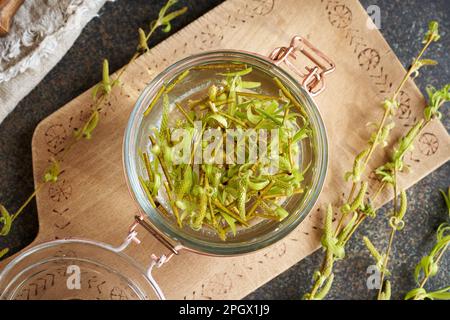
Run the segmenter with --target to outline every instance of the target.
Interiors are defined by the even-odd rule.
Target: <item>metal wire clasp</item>
[[[129,229],[127,236],[122,244],[112,249],[117,252],[123,252],[132,242],[139,244],[142,243],[137,236],[139,234],[136,230],[137,226],[140,225],[149,232],[159,241],[167,248],[171,251],[168,255],[163,254],[159,256],[151,253],[151,262],[147,269],[146,274],[148,279],[152,285],[158,298],[165,301],[165,296],[159,285],[152,275],[152,272],[155,267],[159,268],[169,261],[173,256],[179,254],[179,250],[175,247],[171,245],[169,241],[157,233],[144,219],[143,215],[136,215],[135,220]]]
[[[179,250],[169,242],[169,241],[154,230],[151,225],[150,225],[144,220],[144,216],[140,214],[135,216],[135,220],[131,226],[129,230],[129,235],[130,235],[136,232],[137,231],[135,231],[138,225],[140,225],[168,249],[170,250],[170,253],[165,260],[166,261],[167,261],[175,255],[179,255]],[[136,238],[136,239],[140,244],[140,240]]]
[[[279,65],[283,62],[299,76],[301,77],[301,85],[313,96],[315,96],[322,92],[325,88],[324,76],[329,73],[333,72],[335,69],[335,65],[333,61],[304,38],[300,36],[296,36],[292,39],[289,47],[280,47],[273,50],[269,57],[273,62],[274,64]],[[307,57],[311,61],[315,64],[313,67],[305,66],[306,72],[302,72],[299,68],[295,66],[289,58],[296,60],[298,51]]]

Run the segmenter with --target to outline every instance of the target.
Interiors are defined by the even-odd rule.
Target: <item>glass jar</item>
[[[228,50],[202,53],[188,57],[173,64],[156,77],[146,88],[139,98],[130,116],[124,139],[123,157],[127,182],[132,195],[149,221],[155,232],[173,247],[177,246],[192,251],[210,255],[225,256],[243,254],[255,251],[270,245],[281,239],[299,225],[316,203],[325,179],[328,160],[328,150],[326,132],[320,113],[311,96],[322,90],[324,74],[333,71],[335,65],[303,38],[295,37],[289,48],[277,48],[269,58],[252,53]],[[273,82],[274,77],[278,78],[304,108],[312,129],[312,134],[308,139],[299,141],[301,170],[309,166],[304,179],[305,193],[287,197],[281,205],[289,212],[289,216],[282,221],[262,221],[248,228],[242,228],[235,236],[231,236],[224,242],[216,234],[204,228],[197,232],[188,227],[179,228],[176,221],[153,207],[139,181],[139,176],[145,176],[145,167],[140,158],[140,150],[150,150],[151,146],[148,136],[151,127],[159,127],[162,113],[162,98],[156,103],[149,114],[144,116],[145,111],[158,94],[162,86],[172,82],[187,70],[190,70],[188,76],[175,86],[169,95],[170,101],[180,102],[189,97],[205,91],[214,82],[216,70],[209,71],[205,66],[213,64],[244,64],[253,68],[252,77],[261,82],[264,89],[263,94],[278,94],[278,89]],[[294,68],[296,74],[304,77],[302,83],[278,65],[284,62],[293,67],[291,60],[299,50],[317,65],[313,68],[306,68],[305,75]],[[329,64],[328,68],[324,66],[325,62]],[[314,55],[319,56],[318,60]]]
[[[132,258],[122,252],[131,239],[131,238],[118,248],[103,243],[78,239],[58,240],[45,243],[35,246],[19,255],[6,266],[0,274],[0,300],[150,300],[165,298],[159,288],[154,282],[149,272],[138,266]]]

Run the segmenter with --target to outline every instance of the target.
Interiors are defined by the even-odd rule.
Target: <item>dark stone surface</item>
[[[104,57],[109,58],[111,70],[115,70],[128,61],[136,46],[136,28],[144,26],[155,17],[164,0],[151,1],[145,0],[118,0],[113,3],[107,3],[101,11],[100,16],[89,23],[75,44],[61,61],[0,125],[0,200],[8,208],[17,208],[33,190],[31,151],[31,140],[34,129],[40,121],[96,83],[101,72],[101,62]],[[423,89],[426,84],[440,86],[449,81],[450,62],[449,57],[450,39],[448,35],[450,16],[450,4],[447,0],[431,1],[412,0],[406,1],[378,0],[361,0],[365,7],[375,3],[381,8],[382,24],[381,31],[403,64],[407,66],[420,47],[419,35],[423,34],[429,20],[434,19],[440,21],[443,39],[430,50],[428,56],[438,60],[441,66],[423,72],[417,83]],[[391,267],[394,271],[392,277],[394,298],[401,298],[405,292],[414,287],[412,272],[415,265],[434,243],[436,227],[447,218],[443,201],[437,190],[446,188],[449,183],[450,165],[446,164],[428,176],[408,191],[410,206],[404,231],[399,233],[394,246]],[[386,214],[388,206],[379,212],[378,218],[365,224],[354,237],[347,248],[347,259],[337,264],[335,284],[329,295],[329,299],[369,299],[375,295],[375,291],[369,291],[366,286],[366,269],[372,262],[362,244],[362,235],[368,235],[379,249],[386,245],[388,228]],[[310,288],[312,273],[321,262],[322,252],[316,252],[248,296],[247,299],[297,299]],[[15,252],[32,241],[38,230],[35,204],[33,203],[16,222],[9,236],[0,240],[0,249],[6,246]],[[192,0],[181,1],[190,8],[189,13],[174,23],[173,31],[178,30],[218,4],[221,0],[198,1]],[[448,253],[442,261],[441,272],[429,283],[431,288],[439,288],[449,284],[450,258]],[[152,45],[163,40],[169,35],[159,33],[153,38]],[[450,113],[446,107],[443,122],[450,129]]]

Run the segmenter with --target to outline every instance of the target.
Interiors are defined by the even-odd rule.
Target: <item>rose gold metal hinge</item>
[[[315,96],[322,92],[325,88],[324,76],[329,73],[333,72],[335,69],[335,65],[333,61],[304,38],[300,36],[296,36],[292,39],[289,47],[280,47],[273,50],[269,57],[273,62],[274,64],[279,65],[284,62],[291,70],[301,78],[301,85],[313,96]],[[295,66],[291,60],[296,60],[298,52],[302,53],[305,56],[315,65],[311,67],[305,65],[305,71],[301,71],[297,66]]]
[[[156,232],[152,226],[144,220],[144,216],[140,214],[139,214],[135,216],[135,220],[133,224],[131,226],[129,230],[129,234],[134,233],[138,225],[142,226],[142,227],[161,243],[164,246],[170,251],[169,255],[166,256],[168,257],[167,261],[172,257],[179,254],[179,248],[176,248],[178,247],[172,245],[165,237]]]

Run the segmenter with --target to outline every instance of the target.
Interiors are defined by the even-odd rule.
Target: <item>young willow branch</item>
[[[74,135],[66,147],[65,150],[58,158],[52,158],[50,166],[45,170],[42,181],[33,192],[20,207],[12,214],[0,203],[0,236],[8,236],[14,221],[26,208],[40,190],[47,184],[57,182],[61,171],[60,164],[67,155],[70,150],[82,139],[91,139],[94,132],[100,121],[100,110],[105,101],[110,95],[114,87],[118,85],[122,76],[130,64],[134,62],[138,57],[149,50],[148,43],[151,37],[157,29],[162,28],[162,32],[170,32],[171,28],[171,22],[176,18],[188,11],[186,7],[170,12],[169,11],[179,0],[168,0],[160,11],[157,19],[150,23],[150,30],[146,33],[141,27],[138,31],[138,45],[136,51],[127,64],[118,71],[116,76],[113,80],[110,75],[108,60],[103,60],[102,81],[93,88],[92,92],[93,104],[89,118],[81,125],[80,129],[74,131]],[[0,258],[8,253],[8,248],[0,249]]]
[[[336,228],[329,227],[325,227],[324,233],[322,237],[322,245],[325,251],[325,255],[324,260],[320,269],[314,273],[314,282],[311,291],[303,297],[306,299],[319,299],[323,298],[331,287],[333,275],[332,268],[335,262],[345,257],[345,246],[351,237],[367,217],[376,217],[376,212],[372,205],[387,185],[386,181],[382,181],[380,187],[373,197],[367,197],[366,192],[368,188],[368,182],[362,178],[374,153],[379,146],[386,147],[390,132],[395,124],[392,118],[396,113],[399,106],[398,97],[400,93],[407,81],[412,75],[417,76],[420,68],[426,65],[432,65],[437,64],[432,60],[421,58],[429,46],[440,38],[438,31],[438,23],[433,21],[429,23],[429,29],[423,40],[423,46],[390,98],[386,99],[383,103],[384,112],[380,120],[376,125],[376,129],[369,140],[366,147],[355,157],[352,170],[345,174],[345,180],[351,180],[351,188],[347,200],[340,208],[341,214]],[[327,217],[333,213],[329,206]],[[386,264],[388,259],[384,258],[379,262],[386,260]]]
[[[406,294],[405,299],[420,300],[429,299],[450,300],[450,286],[438,290],[433,292],[427,292],[425,286],[429,279],[435,276],[439,270],[439,262],[447,251],[450,243],[450,223],[444,222],[438,228],[436,238],[436,242],[429,254],[423,257],[416,267],[414,273],[414,277],[418,285],[418,287],[410,291]],[[450,217],[450,186],[447,191],[448,192],[441,191],[447,207],[448,220]]]
[[[397,141],[396,146],[392,153],[390,161],[376,169],[375,173],[381,181],[392,187],[394,192],[394,211],[392,216],[389,221],[391,229],[388,245],[384,254],[384,259],[380,269],[381,274],[380,279],[381,286],[378,293],[378,299],[389,298],[383,291],[387,283],[383,283],[388,267],[388,262],[396,232],[402,230],[405,224],[403,218],[407,210],[407,200],[405,192],[401,190],[400,197],[397,196],[398,192],[398,174],[408,169],[404,161],[405,154],[413,149],[414,144],[417,138],[427,125],[434,119],[441,119],[440,109],[444,103],[450,101],[450,92],[449,94],[450,85],[446,85],[442,89],[438,90],[432,87],[427,88],[428,96],[428,104],[425,108],[423,114],[423,119],[419,119],[411,128],[408,132]]]

